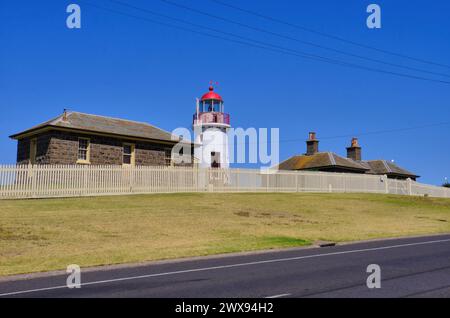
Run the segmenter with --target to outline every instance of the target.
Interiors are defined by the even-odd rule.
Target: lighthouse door
[[[211,168],[220,168],[220,152],[211,152]]]

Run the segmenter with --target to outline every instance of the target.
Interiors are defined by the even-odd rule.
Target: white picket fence
[[[201,169],[189,167],[141,167],[104,166],[30,165],[0,165],[0,199],[68,197],[157,193],[192,192],[349,192],[372,193],[385,193],[407,195],[426,195],[434,197],[450,197],[450,189],[418,183],[410,180],[397,180],[389,179],[385,176],[375,176],[371,175],[304,171],[267,171],[243,169]]]

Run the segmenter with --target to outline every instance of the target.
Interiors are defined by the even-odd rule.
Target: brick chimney
[[[362,157],[361,152],[361,147],[359,146],[358,139],[356,138],[352,138],[351,145],[351,146],[346,148],[347,150],[347,158],[352,159],[356,161],[361,161]]]
[[[319,140],[316,139],[316,133],[314,132],[310,132],[309,135],[307,142],[306,140],[307,146],[307,150],[306,155],[313,155],[319,152]]]
[[[63,121],[67,121],[67,109],[64,109],[63,111],[63,115],[62,119]]]

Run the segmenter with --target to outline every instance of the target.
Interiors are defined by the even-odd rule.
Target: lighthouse
[[[227,132],[230,127],[230,115],[224,112],[224,102],[221,96],[214,91],[214,87],[211,85],[208,92],[203,95],[201,99],[197,99],[196,111],[193,117],[193,127],[195,138],[195,142],[196,146],[194,152],[194,156],[198,163],[199,167],[204,168],[229,168],[229,160],[228,137]]]

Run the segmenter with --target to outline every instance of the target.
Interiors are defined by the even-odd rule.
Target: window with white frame
[[[78,161],[81,162],[89,162],[89,154],[90,140],[87,138],[79,138],[78,141]]]
[[[123,144],[123,165],[134,165],[134,145],[132,144]]]

